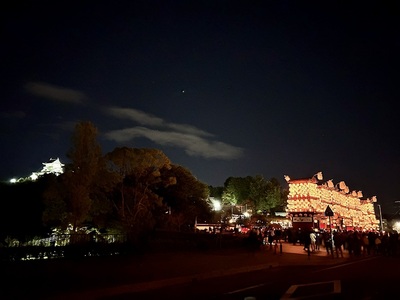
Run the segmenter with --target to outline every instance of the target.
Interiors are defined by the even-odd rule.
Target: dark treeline
[[[221,213],[214,212],[208,200],[210,196],[218,197],[226,204],[233,205],[246,203],[257,211],[271,211],[284,205],[285,194],[276,179],[266,180],[260,176],[241,178],[228,178],[224,187],[211,187],[200,181],[185,167],[173,164],[163,152],[157,149],[118,147],[103,155],[97,139],[97,129],[91,122],[82,122],[77,124],[72,137],[72,148],[66,153],[71,162],[65,165],[64,173],[60,175],[48,174],[39,177],[36,181],[22,180],[15,184],[1,183],[0,188],[2,207],[0,213],[1,243],[6,237],[21,238],[25,236],[46,235],[56,228],[60,231],[69,230],[73,233],[79,233],[81,229],[91,227],[101,232],[115,234],[125,234],[133,241],[143,238],[158,229],[173,231],[193,230],[195,220],[202,222],[214,222],[222,219]]]
[[[43,177],[36,181],[27,181],[16,184],[0,183],[0,194],[2,200],[0,214],[0,232],[2,240],[7,236],[19,237],[23,237],[27,235],[36,235],[46,233],[49,229],[43,226],[42,217],[44,207],[42,195],[47,185],[47,177]]]

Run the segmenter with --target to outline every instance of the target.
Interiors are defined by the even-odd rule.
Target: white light
[[[35,181],[36,179],[37,181],[38,177],[37,173],[32,173],[31,177],[30,175],[31,180]]]
[[[11,180],[10,178],[10,183],[15,183],[18,181],[14,178],[12,178]]]
[[[220,200],[218,200],[212,197],[210,197],[210,200],[212,204],[214,212],[215,211],[220,211],[222,208]]]
[[[400,222],[398,221],[396,222],[395,222],[393,226],[393,230],[397,230],[395,231],[400,232]]]

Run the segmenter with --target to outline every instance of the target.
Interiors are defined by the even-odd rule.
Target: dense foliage
[[[0,223],[3,241],[6,236],[31,235],[40,235],[56,228],[64,231],[71,228],[73,233],[83,227],[90,227],[104,232],[125,234],[134,241],[149,234],[156,229],[165,229],[177,231],[192,230],[194,222],[212,222],[222,217],[213,211],[208,200],[209,196],[221,199],[224,204],[233,205],[249,204],[259,213],[270,212],[285,205],[285,193],[276,179],[265,180],[262,176],[239,178],[231,177],[226,180],[224,187],[216,187],[208,186],[200,181],[185,167],[173,164],[162,151],[155,149],[121,147],[103,155],[97,139],[98,130],[91,122],[81,122],[76,125],[72,138],[72,147],[67,153],[70,163],[65,166],[64,173],[58,176],[48,174],[41,177],[36,181],[27,181],[14,184],[1,184],[2,206]]]
[[[227,205],[247,205],[252,208],[257,213],[273,213],[276,208],[282,209],[286,204],[287,191],[283,190],[279,182],[276,178],[272,178],[269,180],[264,179],[264,177],[260,175],[255,176],[239,177],[229,177],[225,182],[222,198],[223,203]]]

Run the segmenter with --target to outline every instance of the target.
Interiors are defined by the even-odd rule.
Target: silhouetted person
[[[340,255],[341,258],[343,258],[343,245],[344,243],[343,238],[341,233],[337,231],[335,231],[333,237],[334,244],[336,252],[337,259]]]
[[[324,230],[323,237],[324,245],[326,249],[327,255],[332,255],[333,247],[331,238],[331,234],[329,232],[325,231]]]
[[[260,245],[258,236],[257,232],[253,229],[251,231],[250,229],[249,235],[247,239],[248,245],[251,251],[254,252],[258,250]]]
[[[303,235],[303,239],[304,247],[303,249],[306,251],[310,251],[311,243],[311,231],[309,230],[305,230]]]

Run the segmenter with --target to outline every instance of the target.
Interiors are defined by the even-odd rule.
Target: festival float
[[[343,180],[335,184],[330,180],[323,182],[322,172],[319,172],[310,178],[302,179],[292,179],[286,175],[284,177],[289,186],[289,191],[286,210],[287,216],[291,221],[293,229],[311,229],[362,230],[379,230],[379,221],[376,216],[374,205],[377,200],[376,196],[369,198],[364,198],[361,191],[351,191]]]

